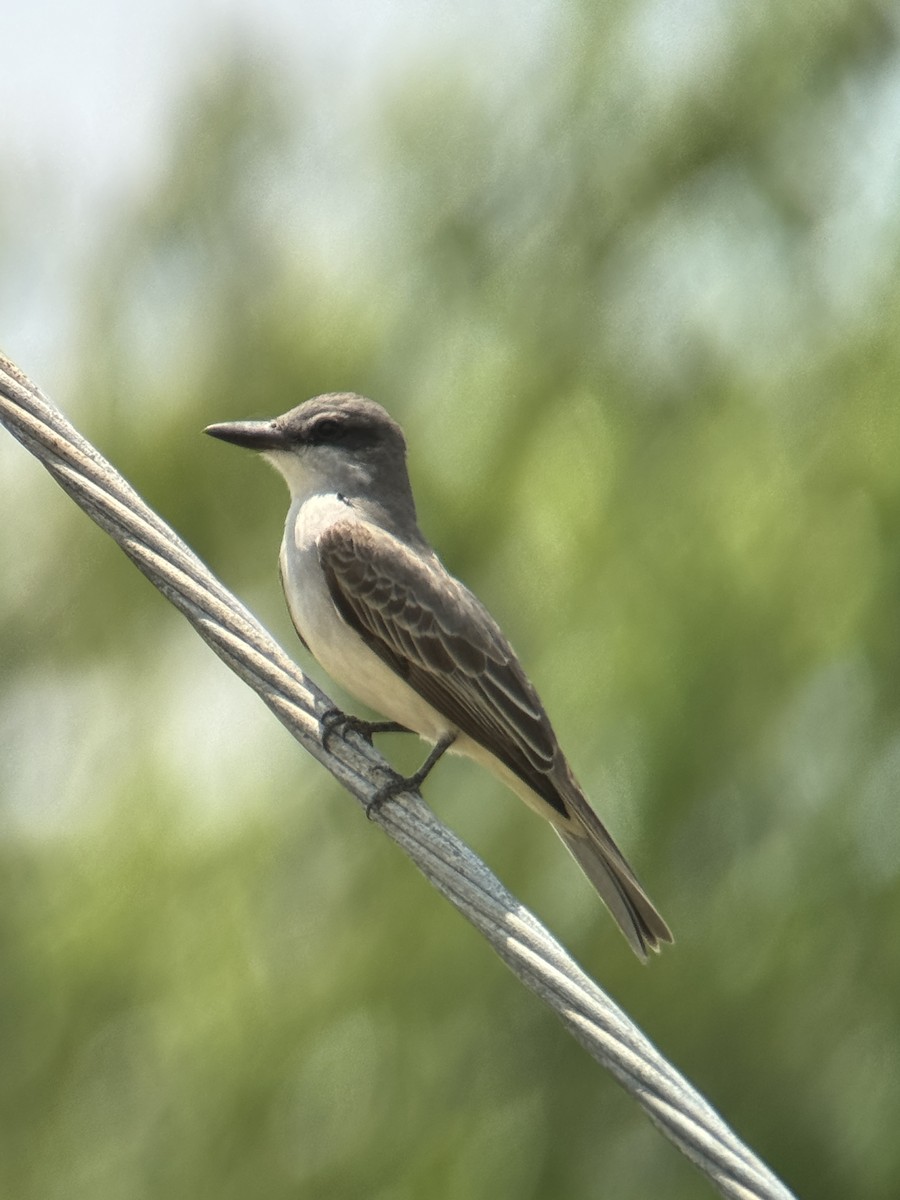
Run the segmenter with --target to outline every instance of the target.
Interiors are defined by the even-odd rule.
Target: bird
[[[401,427],[380,404],[350,391],[319,395],[270,420],[244,420],[210,425],[204,432],[226,442],[257,451],[283,476],[291,495],[279,560],[285,598],[299,639],[328,674],[349,693],[388,720],[372,722],[337,714],[366,736],[391,730],[415,732],[432,747],[420,770],[387,786],[376,799],[419,787],[445,752],[462,753],[488,769],[552,826],[605,903],[636,954],[643,960],[674,937],[603,823],[591,807],[562,750],[541,699],[499,625],[473,593],[447,570],[419,527],[407,465],[407,445]]]

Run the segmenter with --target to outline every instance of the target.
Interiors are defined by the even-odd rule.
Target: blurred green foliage
[[[77,295],[77,379],[55,400],[292,648],[296,644],[281,605],[275,562],[285,504],[281,483],[257,462],[199,436],[208,421],[275,414],[320,391],[353,388],[383,401],[406,427],[422,522],[448,562],[500,616],[543,694],[575,767],[676,932],[676,947],[642,970],[550,832],[467,763],[444,764],[426,794],[800,1196],[895,1198],[900,1179],[900,844],[896,799],[900,777],[900,403],[900,227],[896,207],[897,21],[875,1],[706,6],[686,36],[684,6],[569,3],[556,6],[529,62],[435,58],[395,72],[377,101],[343,122],[280,72],[278,56],[225,49],[217,70],[185,84],[158,179],[117,213]],[[705,1196],[711,1189],[489,953],[63,496],[19,455],[3,483],[0,718],[0,1195],[21,1198],[423,1197]]]

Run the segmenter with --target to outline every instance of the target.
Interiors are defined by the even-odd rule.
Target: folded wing
[[[471,592],[446,572],[435,555],[427,558],[408,549],[402,541],[373,526],[350,520],[330,527],[318,538],[319,559],[336,608],[372,650],[451,723],[489,751],[565,817],[567,809],[548,774],[561,753],[548,718],[535,691],[496,622]]]

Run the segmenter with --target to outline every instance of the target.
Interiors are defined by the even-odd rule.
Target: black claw
[[[419,772],[407,777],[396,776],[380,787],[373,797],[365,804],[365,811],[367,816],[371,821],[374,812],[381,808],[384,803],[400,794],[418,791],[428,772]]]
[[[320,718],[321,738],[322,745],[325,750],[329,750],[329,743],[333,735],[341,728],[346,729],[352,722],[352,718],[336,707],[327,710]]]
[[[349,730],[357,733],[371,745],[373,734],[387,732],[412,732],[397,722],[385,721],[367,721],[344,712],[335,707],[327,710],[320,718],[322,748],[328,751],[330,738],[339,730],[345,733]]]
[[[404,778],[396,778],[383,785],[365,805],[365,812],[368,819],[372,820],[375,812],[380,809],[386,801],[403,792],[409,790],[409,780]]]

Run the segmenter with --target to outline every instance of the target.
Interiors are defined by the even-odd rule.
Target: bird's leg
[[[371,819],[373,811],[378,808],[387,800],[398,794],[418,790],[436,764],[456,740],[457,733],[446,733],[434,746],[423,764],[415,773],[407,777],[396,777],[381,787],[366,805],[366,813]]]
[[[414,732],[399,723],[390,721],[367,721],[344,712],[335,706],[327,711],[319,718],[322,745],[325,750],[329,750],[329,740],[339,729],[345,732],[351,730],[357,733],[370,743],[374,734],[390,732],[407,733]]]

